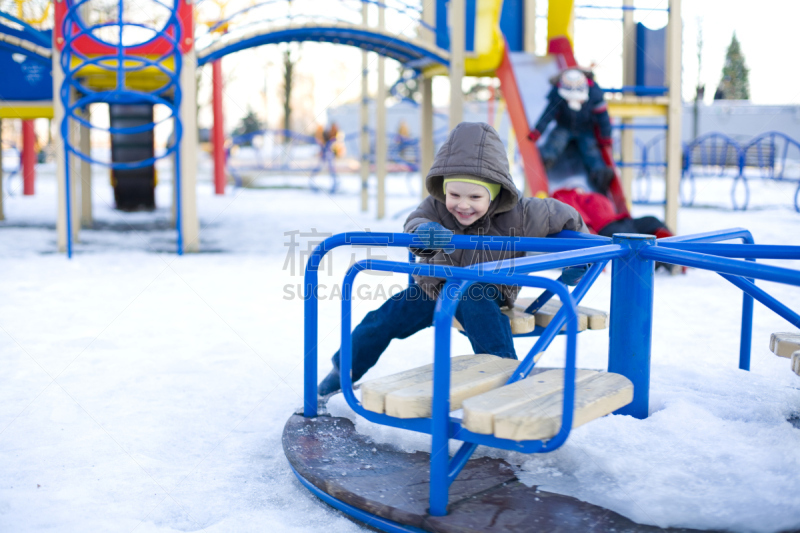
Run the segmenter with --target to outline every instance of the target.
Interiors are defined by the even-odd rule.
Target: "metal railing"
[[[739,368],[749,371],[754,298],[791,323],[800,328],[800,315],[755,285],[756,279],[800,286],[800,271],[753,263],[762,258],[800,260],[800,246],[754,245],[750,232],[740,227],[727,230],[656,240],[654,236],[618,234],[610,238],[564,232],[547,238],[453,236],[453,248],[549,252],[539,255],[476,265],[466,268],[402,262],[367,260],[356,262],[346,273],[342,295],[341,354],[341,386],[348,405],[359,415],[373,422],[431,435],[430,514],[446,515],[449,487],[478,445],[530,453],[554,451],[568,439],[572,421],[574,403],[576,307],[608,262],[612,263],[608,371],[625,375],[634,385],[633,402],[616,412],[646,419],[649,413],[650,359],[653,319],[654,265],[656,261],[714,271],[743,291]],[[507,382],[526,378],[534,366],[534,356],[545,350],[564,324],[567,328],[566,356],[562,419],[558,433],[549,440],[516,441],[469,432],[457,417],[450,416],[449,388],[451,324],[461,294],[474,282],[537,287],[558,295],[564,305]],[[367,270],[434,276],[444,280],[433,322],[435,328],[433,404],[431,418],[402,419],[366,410],[356,398],[350,374],[352,363],[351,311],[352,287],[358,273]],[[304,417],[317,417],[318,308],[318,269],[324,255],[336,247],[350,245],[424,247],[415,234],[346,233],[328,238],[315,248],[307,263],[304,284]],[[559,281],[529,275],[543,270],[589,263],[593,265],[571,294]],[[464,441],[459,451],[450,460],[448,439]],[[731,240],[742,240],[745,244],[723,244]]]
[[[781,132],[769,131],[744,142],[719,132],[711,132],[683,145],[683,166],[681,189],[681,202],[683,206],[693,206],[697,199],[697,179],[728,178],[732,180],[730,195],[731,206],[735,210],[746,210],[751,202],[750,183],[753,179],[771,180],[798,184],[793,197],[793,208],[800,213],[800,171],[793,175],[793,170],[800,170],[800,142]],[[662,199],[653,199],[653,180],[660,174],[657,169],[666,167],[664,156],[665,136],[657,136],[645,143],[637,142],[639,160],[628,165],[639,169],[634,181],[634,193],[632,202],[642,204],[664,203]]]

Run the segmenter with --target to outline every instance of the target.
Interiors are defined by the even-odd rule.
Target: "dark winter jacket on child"
[[[413,233],[417,227],[426,222],[436,222],[458,235],[542,237],[564,230],[570,230],[588,233],[588,229],[575,209],[554,199],[523,198],[511,179],[506,151],[496,131],[486,123],[461,123],[454,129],[438,152],[426,180],[426,187],[430,195],[407,217],[404,232]],[[446,208],[443,184],[444,176],[471,175],[498,183],[503,187],[498,196],[492,201],[486,214],[480,219],[464,228]],[[418,254],[422,263],[453,266],[466,266],[524,256],[524,252],[509,250],[485,250],[455,250],[451,255],[441,251],[432,251]],[[436,296],[444,281],[438,278],[416,276],[416,281],[430,296]],[[506,305],[512,305],[519,291],[519,287],[503,286],[502,290]]]
[[[589,78],[589,94],[588,99],[578,111],[572,110],[565,99],[559,94],[557,85],[553,86],[548,96],[548,105],[536,124],[535,129],[542,135],[552,119],[556,121],[557,126],[567,129],[573,135],[589,134],[594,136],[595,124],[599,128],[601,139],[611,139],[611,123],[602,89]]]

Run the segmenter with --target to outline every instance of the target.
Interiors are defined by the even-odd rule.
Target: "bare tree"
[[[292,47],[287,46],[283,54],[283,76],[282,85],[283,107],[284,116],[283,117],[283,124],[284,130],[291,130],[291,116],[292,110],[291,99],[296,66],[299,60],[299,50],[293,53]],[[285,136],[283,141],[288,142],[289,137]]]
[[[701,82],[702,51],[703,47],[703,29],[702,25],[703,21],[702,17],[697,17],[697,53],[698,67],[697,74],[696,93],[694,101],[693,116],[693,138],[697,139],[699,130],[699,102],[703,101],[704,96],[705,86]]]

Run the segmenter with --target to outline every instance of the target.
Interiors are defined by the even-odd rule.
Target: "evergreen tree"
[[[740,44],[734,32],[731,42],[727,50],[725,63],[722,72],[722,77],[715,94],[714,99],[745,100],[749,100],[749,83],[748,78],[749,70],[746,65]]]

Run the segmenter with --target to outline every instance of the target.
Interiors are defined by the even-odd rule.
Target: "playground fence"
[[[800,213],[800,142],[780,132],[771,131],[763,133],[749,140],[742,140],[717,132],[707,133],[683,145],[681,193],[681,204],[686,207],[695,205],[698,189],[697,180],[716,178],[728,178],[732,180],[730,199],[733,210],[746,210],[751,202],[750,182],[754,180],[769,180],[780,182],[798,183],[793,198],[794,209]],[[661,177],[665,168],[665,135],[660,135],[647,142],[637,142],[640,160],[627,165],[637,167],[638,171],[634,179],[632,201],[636,204],[664,204],[663,198],[655,198],[654,178]]]

